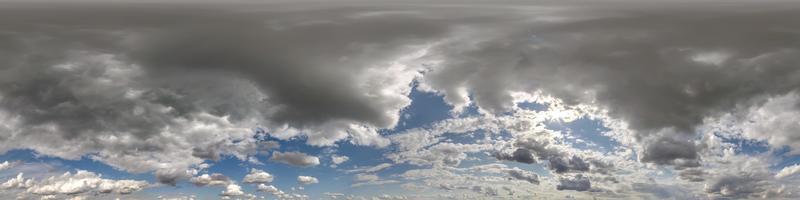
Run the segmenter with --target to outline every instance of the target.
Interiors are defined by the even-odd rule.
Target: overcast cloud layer
[[[82,2],[36,3],[0,2],[0,155],[27,149],[40,156],[65,162],[92,162],[123,174],[110,179],[96,172],[61,167],[57,164],[10,159],[0,162],[0,197],[27,199],[122,198],[249,199],[263,197],[288,199],[368,197],[342,190],[315,191],[332,183],[323,168],[353,188],[381,192],[370,197],[386,199],[529,199],[533,198],[622,199],[799,199],[800,110],[800,5],[789,2],[748,3],[694,2],[613,2],[596,7],[581,2],[499,3],[287,3],[283,2],[191,3],[100,3]],[[411,105],[423,101],[417,94],[429,94],[445,103],[446,119],[432,119],[437,109],[417,110]],[[217,188],[218,193],[182,194],[168,191],[186,185]],[[568,126],[590,120],[594,125]],[[406,125],[418,119],[425,124]]]

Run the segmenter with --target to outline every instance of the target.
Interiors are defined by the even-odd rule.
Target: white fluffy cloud
[[[139,191],[151,185],[145,181],[131,180],[123,180],[103,179],[100,175],[87,171],[79,170],[74,173],[68,172],[58,176],[51,176],[40,180],[36,180],[32,178],[24,178],[23,174],[19,173],[16,177],[9,179],[0,185],[0,190],[8,190],[18,192],[18,196],[35,195],[41,196],[43,199],[52,198],[64,198],[85,195],[98,195],[110,193],[118,195],[124,195]]]
[[[253,184],[258,183],[269,183],[273,181],[274,177],[270,174],[264,171],[256,169],[251,169],[250,173],[249,173],[243,178],[243,182],[245,183],[249,183]]]
[[[2,171],[13,167],[17,165],[19,163],[17,162],[13,162],[5,161],[1,163],[0,164],[0,171]]]
[[[208,174],[203,174],[199,176],[191,178],[190,182],[197,186],[226,186],[232,183],[232,181],[226,176],[222,174],[218,173],[214,173],[210,175]]]
[[[0,185],[0,189],[6,190],[7,189],[26,189],[30,187],[34,184],[32,179],[26,179],[23,177],[23,173],[19,173],[18,175],[13,178],[9,179],[5,182],[1,184]]]
[[[242,191],[242,190],[241,186],[234,184],[230,184],[226,186],[225,190],[223,190],[220,194],[221,196],[225,197],[229,197],[242,196],[246,194]]]
[[[297,181],[301,184],[305,185],[319,183],[319,180],[317,178],[309,176],[298,176],[297,179]]]
[[[263,192],[271,193],[272,194],[283,193],[283,192],[279,190],[279,189],[272,185],[259,184],[257,187],[257,190]]]
[[[774,177],[779,179],[788,177],[800,174],[800,164],[794,164],[796,165],[787,166],[781,169]]]
[[[333,165],[338,165],[345,162],[349,160],[349,158],[348,156],[344,156],[332,155],[331,157]]]

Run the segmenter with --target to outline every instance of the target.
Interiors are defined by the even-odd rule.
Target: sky
[[[142,1],[40,0],[34,1],[0,1],[0,199],[198,200],[215,199],[777,199],[800,199],[800,19],[800,4],[787,1],[450,1],[432,2],[410,1]]]

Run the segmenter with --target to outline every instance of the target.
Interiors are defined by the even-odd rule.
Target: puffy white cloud
[[[74,173],[67,172],[59,176],[52,176],[43,180],[38,181],[26,180],[24,182],[20,173],[17,178],[7,181],[16,183],[16,188],[26,188],[27,193],[45,196],[72,195],[82,194],[103,193],[129,194],[141,190],[151,185],[144,181],[130,180],[121,180],[103,179],[100,175],[87,171],[79,170]]]
[[[23,178],[23,173],[19,173],[16,177],[9,179],[5,182],[1,184],[0,185],[0,189],[26,189],[32,186],[33,186],[33,180],[31,179],[27,179]]]
[[[218,173],[214,173],[210,175],[208,174],[203,174],[199,176],[191,178],[190,181],[193,184],[197,186],[226,186],[232,183],[232,181],[226,176],[222,174]]]
[[[270,174],[264,171],[256,169],[251,169],[250,173],[249,173],[244,177],[243,182],[246,183],[268,183],[273,181],[274,177]]]
[[[800,164],[794,164],[796,165],[787,166],[781,169],[774,177],[779,179],[789,177],[798,174],[800,174]]]
[[[13,167],[17,165],[20,162],[13,162],[5,161],[1,163],[0,164],[0,171],[2,171]]]
[[[284,153],[275,151],[270,159],[270,160],[286,164],[303,167],[315,166],[320,164],[319,157],[311,156],[301,152],[286,152]]]
[[[263,192],[265,192],[273,194],[283,193],[283,192],[279,190],[279,189],[272,185],[259,184],[257,187],[257,190]]]
[[[741,127],[741,133],[745,138],[766,141],[775,148],[780,148],[785,146],[789,146],[792,154],[800,154],[800,136],[797,136],[796,130],[800,130],[800,107],[797,106],[800,101],[800,93],[793,91],[793,92],[783,95],[769,97],[763,105],[751,107],[747,112],[745,117],[743,117],[737,127]]]
[[[332,155],[331,158],[333,165],[338,165],[345,162],[349,160],[349,158],[348,156],[344,156]]]
[[[223,190],[220,194],[220,196],[227,197],[231,197],[242,196],[246,194],[241,190],[241,186],[234,184],[230,184],[226,186],[225,190]]]
[[[305,185],[319,183],[319,180],[317,178],[309,176],[298,176],[297,179],[297,181],[301,184]]]

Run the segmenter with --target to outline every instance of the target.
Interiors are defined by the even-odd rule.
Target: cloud
[[[658,184],[652,183],[631,183],[631,189],[635,191],[643,193],[650,194],[656,199],[699,199],[704,199],[699,196],[697,196],[691,191],[679,186]]]
[[[723,174],[715,177],[706,184],[704,190],[707,193],[711,196],[715,196],[735,198],[747,198],[761,193],[765,191],[766,182],[764,182],[766,177],[756,174],[744,172],[733,174]]]
[[[559,178],[559,183],[556,188],[558,190],[568,190],[583,191],[587,191],[592,188],[591,187],[591,182],[589,178],[585,177],[580,174],[577,175],[573,177],[563,178]]]
[[[346,172],[353,173],[373,173],[381,171],[390,167],[394,165],[390,163],[382,163],[374,166],[364,167],[356,169],[349,170]]]
[[[37,195],[44,197],[50,196],[59,198],[67,196],[86,195],[94,195],[112,193],[120,195],[128,194],[139,191],[151,185],[145,181],[131,180],[122,180],[104,179],[100,175],[87,171],[79,170],[74,173],[67,172],[59,176],[51,176],[41,180],[25,179],[22,173],[0,185],[0,189],[16,189],[23,190],[24,193]]]
[[[732,112],[734,116],[728,116],[737,122],[733,124],[733,128],[742,131],[733,133],[740,133],[743,137],[767,142],[775,148],[789,147],[790,153],[794,155],[800,154],[800,137],[797,137],[795,132],[800,126],[797,122],[800,118],[800,93],[796,90],[789,93],[781,95],[772,95],[765,97],[764,103],[759,105],[754,105],[749,108],[738,112],[734,111]]]
[[[26,179],[23,177],[23,173],[19,173],[16,177],[9,179],[5,182],[1,184],[0,185],[0,189],[6,190],[11,189],[26,189],[32,187],[34,183],[32,179]]]
[[[238,4],[219,6],[170,6],[162,11],[161,6],[137,4],[141,8],[133,9],[126,3],[116,5],[97,3],[87,7],[75,6],[65,9],[34,5],[4,9],[1,18],[29,19],[24,23],[2,20],[0,26],[7,27],[9,32],[0,36],[3,71],[0,82],[0,153],[15,149],[31,149],[43,155],[76,160],[85,155],[127,172],[142,173],[175,169],[184,170],[208,160],[217,160],[222,155],[233,155],[245,161],[267,143],[252,140],[258,126],[264,129],[263,133],[282,139],[302,137],[311,145],[329,146],[342,139],[358,145],[382,147],[390,143],[377,132],[395,127],[400,117],[399,112],[410,104],[411,84],[424,67],[415,62],[432,42],[439,40],[449,32],[448,20],[404,15],[390,18],[380,17],[352,18],[352,14],[377,8],[342,8],[334,6],[319,10],[305,7],[289,12],[266,10],[245,13]],[[163,173],[159,173],[166,184],[175,184]],[[36,35],[51,39],[39,41]],[[319,20],[335,23],[310,23]],[[201,46],[196,41],[209,41]]]
[[[310,184],[319,183],[318,179],[314,177],[308,176],[299,176],[298,175],[297,180],[300,184],[306,185]]]
[[[509,155],[507,154],[497,153],[495,154],[495,158],[501,160],[509,160],[518,162],[522,163],[531,164],[536,163],[536,160],[530,150],[522,148],[519,148]]]
[[[646,142],[647,146],[645,148],[641,157],[641,162],[649,162],[659,164],[665,164],[674,165],[679,168],[692,167],[696,167],[700,165],[698,151],[694,143],[689,140],[683,140],[670,136],[678,134],[667,130],[664,136],[654,138],[650,141]]]
[[[233,182],[226,176],[222,174],[218,173],[214,173],[210,175],[208,174],[203,174],[203,175],[191,178],[189,182],[197,186],[227,186]]]
[[[1,171],[12,168],[20,163],[18,162],[13,162],[5,161],[1,163],[0,164],[0,171]]]
[[[685,180],[693,182],[700,182],[705,180],[705,176],[709,175],[703,170],[701,169],[687,169],[679,172],[679,178]]]
[[[315,166],[320,164],[318,157],[308,155],[304,153],[300,152],[286,152],[284,153],[275,151],[270,159],[272,161],[273,161],[291,165],[296,166],[304,167]]]
[[[798,174],[800,174],[800,165],[796,164],[795,165],[789,166],[787,166],[781,169],[775,176],[775,178],[780,179],[792,176]]]
[[[230,184],[228,185],[227,185],[225,190],[220,193],[220,196],[227,197],[229,197],[242,196],[246,194],[241,190],[241,186],[234,184]]]
[[[256,169],[251,169],[250,173],[245,176],[243,180],[244,183],[269,183],[273,181],[274,177],[270,174],[264,171]]]
[[[697,157],[698,148],[688,148],[665,157],[653,158],[662,150],[658,132],[663,129],[673,129],[676,145],[691,147],[682,140],[694,137],[696,127],[704,123],[705,118],[717,116],[741,106],[760,105],[758,99],[765,95],[782,95],[794,91],[800,84],[796,76],[798,69],[788,63],[796,63],[800,50],[789,44],[764,38],[793,38],[790,32],[772,32],[770,27],[797,27],[789,20],[798,14],[768,9],[760,13],[741,14],[742,8],[728,8],[707,13],[708,4],[698,3],[697,9],[677,11],[678,6],[666,3],[658,8],[636,5],[623,9],[577,9],[592,17],[571,12],[567,17],[588,19],[557,21],[543,25],[532,23],[508,23],[490,28],[471,27],[462,40],[456,39],[432,48],[430,52],[441,62],[420,78],[421,87],[444,95],[447,102],[457,108],[473,104],[486,113],[500,114],[513,109],[513,93],[538,91],[562,100],[567,105],[590,105],[606,111],[611,118],[623,120],[632,133],[628,139],[643,145],[649,158],[644,161],[660,164],[677,164],[668,159],[682,159],[685,164]],[[790,138],[766,136],[779,144],[792,144]],[[716,54],[711,52],[724,52],[724,56],[705,56]],[[719,66],[709,68],[709,62]],[[727,23],[744,20],[746,23]],[[792,108],[785,111],[792,112],[799,109]],[[646,9],[647,15],[641,14]]]
[[[512,178],[526,181],[533,184],[539,184],[539,177],[537,174],[524,170],[517,168],[512,168],[514,169],[507,170],[507,172]]]
[[[379,180],[379,177],[373,174],[356,174],[354,177],[354,181],[360,182],[375,181]]]
[[[345,156],[341,156],[333,155],[331,157],[333,165],[338,165],[345,162],[349,160],[349,157]]]
[[[271,185],[259,184],[257,187],[258,191],[260,191],[270,193],[275,193],[280,191],[275,187]]]

